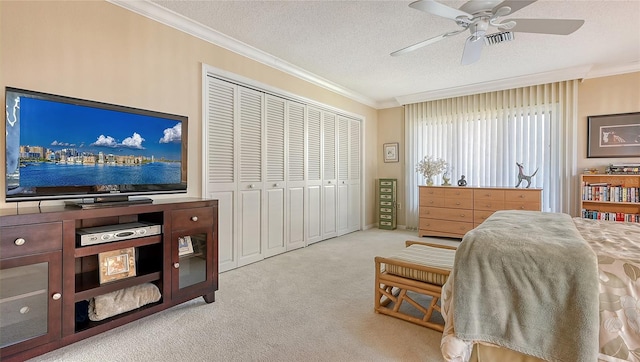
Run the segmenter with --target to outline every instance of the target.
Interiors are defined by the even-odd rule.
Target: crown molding
[[[574,79],[583,79],[592,66],[583,66],[581,67],[564,69],[550,72],[534,74],[518,77],[507,78],[498,80],[442,89],[433,91],[422,92],[403,96],[396,97],[396,101],[401,105],[416,103],[440,99],[490,92],[500,90],[516,88]]]
[[[376,109],[380,107],[375,100],[371,99],[314,74],[267,53],[205,26],[168,9],[162,7],[150,1],[107,0],[108,2],[193,36],[273,68],[358,102]]]
[[[588,73],[584,78],[586,79],[617,75],[635,72],[640,72],[640,61],[628,63],[602,66],[594,66]]]
[[[563,69],[554,71],[504,79],[436,90],[423,92],[396,97],[397,106],[428,101],[489,92],[548,83],[577,79],[586,79],[630,73],[640,71],[640,62],[631,62],[633,63],[620,64],[595,67],[591,65]],[[393,107],[390,102],[386,102],[387,107]]]

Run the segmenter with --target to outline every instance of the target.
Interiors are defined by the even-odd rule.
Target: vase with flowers
[[[430,155],[427,155],[421,160],[417,163],[416,172],[421,173],[426,180],[428,186],[433,186],[433,177],[441,173],[447,169],[447,162],[440,158],[436,158]]]

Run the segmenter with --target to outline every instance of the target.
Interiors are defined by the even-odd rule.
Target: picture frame
[[[99,264],[99,280],[100,284],[111,282],[122,279],[136,276],[135,247],[130,247],[128,248],[121,249],[100,253],[98,254]]]
[[[383,158],[385,163],[395,162],[399,162],[399,143],[395,142],[396,143],[384,143],[383,146]]]
[[[192,254],[194,253],[193,242],[192,244],[191,236],[184,236],[178,238],[178,255],[181,256]]]
[[[587,158],[607,158],[630,157],[640,157],[640,112],[607,115],[587,116],[588,125],[587,130]]]

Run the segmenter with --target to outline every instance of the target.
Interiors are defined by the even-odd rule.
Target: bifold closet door
[[[306,219],[305,200],[305,105],[291,101],[287,101],[287,111],[286,113],[287,125],[286,131],[287,139],[286,147],[287,165],[288,166],[286,175],[287,183],[286,187],[287,191],[286,200],[288,207],[285,208],[285,212],[288,230],[285,237],[286,241],[286,249],[291,250],[305,246],[305,217]]]
[[[336,209],[337,217],[337,235],[343,235],[349,231],[349,224],[348,220],[349,210],[349,130],[349,119],[339,116],[337,117],[337,148],[338,152],[337,157],[337,205]]]
[[[322,240],[322,135],[322,110],[307,106],[307,135],[306,139],[307,147],[307,162],[306,166],[307,170],[307,176],[305,197],[306,203],[306,227],[307,243],[314,243]]]
[[[218,238],[219,270],[221,272],[237,268],[237,255],[235,231],[236,191],[237,164],[235,147],[236,143],[236,115],[237,87],[229,83],[207,76],[205,111],[206,123],[203,127],[205,133],[206,149],[203,155],[203,162],[205,166],[203,185],[205,189],[205,197],[219,200]]]
[[[349,232],[361,230],[361,154],[361,122],[356,120],[349,120],[349,171],[348,182],[349,188],[348,195],[348,228]]]
[[[264,94],[244,87],[238,87],[238,113],[239,135],[238,153],[239,165],[239,175],[237,209],[238,222],[237,227],[238,253],[238,267],[264,259],[264,253],[262,244],[264,227],[262,223],[263,201],[263,193],[264,189],[263,180],[263,134]]]
[[[263,214],[263,225],[265,225],[265,235],[264,239],[265,257],[276,255],[286,251],[285,232],[285,211],[287,186],[285,180],[285,126],[286,100],[270,95],[265,96],[266,108],[265,117],[266,169],[265,196]]]
[[[333,237],[337,235],[337,179],[336,170],[337,152],[336,148],[337,144],[336,139],[336,115],[332,113],[324,111],[322,117],[322,133],[323,143],[322,158],[323,162],[322,167],[323,174],[322,185],[322,239]]]

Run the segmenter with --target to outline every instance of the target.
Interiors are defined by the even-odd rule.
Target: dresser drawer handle
[[[459,215],[461,216],[459,217],[465,217],[465,214],[463,213]]]
[[[461,203],[460,202],[456,202],[456,205],[460,205]]]
[[[23,238],[19,238],[15,240],[14,243],[17,246],[21,246],[25,244],[26,242],[27,241]]]
[[[189,219],[192,221],[196,222],[198,221],[198,217],[197,216],[193,216]]]
[[[525,206],[521,206],[520,209],[524,210],[525,208]]]
[[[485,207],[491,207],[491,204],[486,204]]]
[[[521,198],[525,198],[525,195],[522,194],[518,196]]]
[[[487,193],[486,195],[485,193],[485,196],[490,197],[491,195],[491,193]]]

